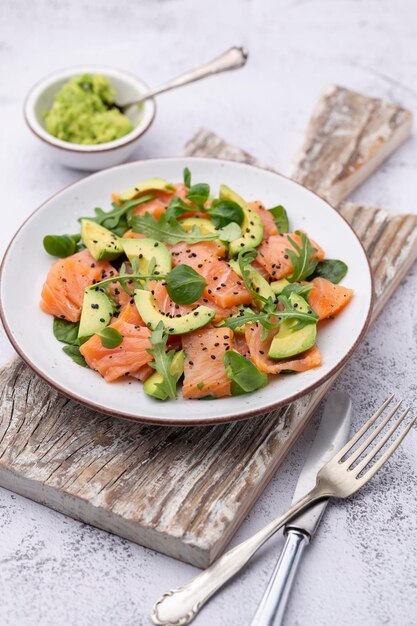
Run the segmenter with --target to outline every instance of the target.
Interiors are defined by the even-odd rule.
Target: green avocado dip
[[[116,92],[107,78],[101,75],[86,74],[69,79],[56,95],[51,110],[45,114],[46,130],[52,135],[64,141],[79,144],[101,144],[115,140],[132,131],[134,127],[130,119],[124,115],[113,105]]]

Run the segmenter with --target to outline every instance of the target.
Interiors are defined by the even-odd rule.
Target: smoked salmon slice
[[[251,358],[249,347],[246,340],[245,336],[237,333],[235,333],[233,339],[233,348],[238,352],[244,356],[249,359]]]
[[[131,324],[139,326],[145,326],[145,325],[139,313],[135,304],[131,302],[129,298],[129,301],[121,310],[115,317],[115,320],[122,321]]]
[[[152,361],[152,356],[146,351],[152,347],[149,339],[151,332],[147,327],[131,322],[131,320],[138,321],[134,318],[133,305],[129,305],[116,321],[109,326],[115,329],[124,337],[122,342],[117,348],[107,348],[103,346],[99,336],[94,335],[80,347],[80,352],[84,357],[89,367],[99,372],[107,382],[112,382],[124,376],[142,377],[144,373],[142,368]]]
[[[270,237],[266,241],[262,242],[258,249],[258,254],[256,258],[257,263],[267,272],[271,279],[278,280],[289,275],[293,272],[293,267],[290,259],[285,249],[293,247],[287,236],[292,238],[297,244],[301,246],[301,240],[300,236],[294,233],[290,233],[287,235],[274,235]],[[313,254],[313,258],[318,258],[319,261],[324,258],[324,251],[311,239],[312,246],[318,250]]]
[[[231,384],[226,372],[223,362],[223,355],[232,347],[233,331],[227,328],[206,328],[183,336],[183,348],[186,355],[184,367],[183,397],[196,399],[208,396],[217,397],[231,396]]]
[[[57,261],[51,267],[43,287],[41,295],[41,309],[45,312],[68,321],[75,322],[80,319],[85,288],[106,278],[117,275],[117,271],[106,261],[95,261],[87,249]]]
[[[264,206],[260,201],[250,202],[249,204],[258,214],[261,219],[263,227],[263,238],[264,240],[274,235],[278,235],[280,234],[276,224],[273,216]]]
[[[193,244],[192,245],[183,243],[177,244],[171,250],[174,265],[187,264],[204,277],[207,283],[204,293],[204,297],[213,302],[221,308],[225,309],[243,304],[250,304],[252,301],[252,296],[244,284],[242,280],[232,269],[227,262],[217,256],[219,243],[218,245],[215,241]]]
[[[318,347],[315,345],[307,351],[289,359],[278,360],[269,358],[268,353],[272,340],[276,331],[270,331],[265,341],[262,341],[263,327],[259,324],[252,324],[246,326],[245,335],[246,340],[250,353],[250,357],[252,361],[260,371],[270,374],[279,374],[280,372],[288,370],[298,372],[303,372],[321,365],[321,356]]]
[[[349,303],[353,296],[354,291],[341,285],[334,284],[325,278],[317,277],[311,281],[313,288],[309,295],[309,304],[319,317],[319,319],[324,319],[337,314]]]

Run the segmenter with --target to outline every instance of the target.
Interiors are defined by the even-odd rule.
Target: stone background
[[[311,110],[321,90],[333,82],[417,109],[417,9],[414,0],[309,0],[135,0],[36,0],[3,0],[0,6],[0,103],[1,125],[0,171],[4,194],[1,208],[0,255],[22,220],[48,196],[81,176],[80,172],[63,169],[43,155],[42,147],[29,133],[22,119],[22,102],[29,87],[46,73],[72,64],[103,63],[136,72],[153,85],[210,58],[233,44],[245,44],[251,52],[247,68],[159,97],[157,119],[132,158],[174,155],[202,124],[285,173],[300,142]],[[110,625],[139,626],[149,624],[149,609],[160,593],[188,579],[196,569],[74,521],[4,490],[0,490],[0,624],[10,626]],[[417,560],[416,451],[417,434],[414,430],[396,456],[371,484],[353,499],[331,506],[302,564],[286,618],[286,626],[411,625],[417,623]],[[352,393],[357,424],[393,389],[416,408],[417,272],[413,269],[344,371],[337,386]],[[239,626],[248,624],[263,591],[283,541],[278,536],[267,545],[260,557],[208,605],[195,623],[199,626]],[[415,137],[400,149],[352,198],[399,212],[417,212],[417,154]],[[244,539],[288,506],[301,465],[315,432],[317,421],[311,423],[234,539]],[[0,363],[5,362],[13,352],[0,330]]]

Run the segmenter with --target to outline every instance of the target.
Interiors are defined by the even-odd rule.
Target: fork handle
[[[287,533],[285,546],[271,576],[270,580],[255,614],[251,622],[251,626],[280,626],[284,616],[286,606],[298,566],[304,549],[309,544],[309,536],[301,531],[294,529],[290,529]]]
[[[159,626],[182,626],[191,622],[208,599],[240,570],[266,541],[280,528],[300,512],[325,495],[317,485],[312,490],[297,502],[284,514],[276,519],[245,541],[239,544],[224,554],[207,569],[183,586],[165,593],[154,605],[151,617],[154,623]]]

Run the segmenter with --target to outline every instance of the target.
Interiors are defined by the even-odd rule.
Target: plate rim
[[[261,409],[247,409],[217,417],[204,417],[199,419],[189,418],[181,418],[149,417],[137,415],[122,411],[116,412],[97,403],[86,400],[75,394],[68,391],[46,373],[42,371],[35,365],[16,341],[6,320],[2,299],[0,297],[0,319],[10,342],[21,359],[42,379],[55,389],[66,397],[92,410],[140,424],[149,424],[161,426],[204,426],[225,424],[240,421],[276,410],[281,407],[289,404],[313,391],[335,375],[346,363],[358,347],[365,335],[370,324],[375,302],[375,290],[374,279],[369,259],[363,244],[351,225],[343,215],[327,200],[301,183],[287,176],[266,167],[236,161],[229,159],[218,159],[214,157],[188,157],[183,155],[140,159],[100,170],[87,176],[83,176],[56,191],[31,212],[18,228],[7,246],[0,264],[0,285],[10,249],[20,232],[31,219],[36,214],[49,202],[59,194],[85,180],[99,176],[106,172],[145,162],[155,162],[179,160],[197,160],[201,161],[231,164],[252,168],[267,172],[297,185],[326,203],[348,227],[358,242],[364,254],[367,264],[370,279],[371,291],[369,305],[366,317],[358,336],[351,348],[331,369],[318,380],[294,394],[276,402],[269,403]]]

